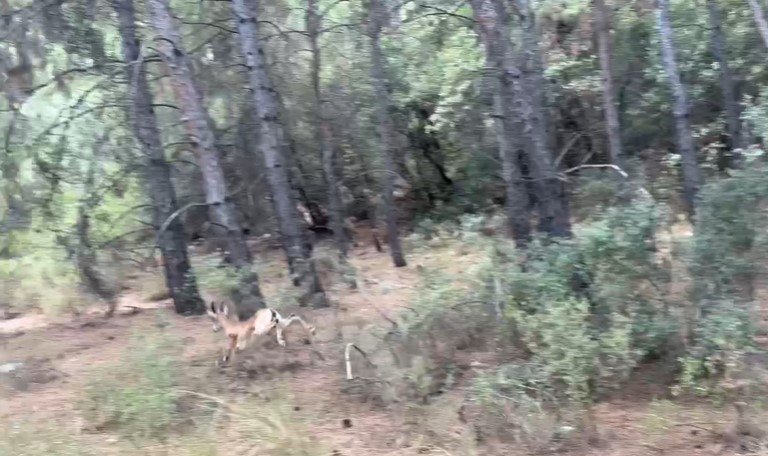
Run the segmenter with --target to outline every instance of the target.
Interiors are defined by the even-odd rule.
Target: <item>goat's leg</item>
[[[311,336],[314,335],[316,330],[314,326],[309,324],[300,317],[294,314],[290,314],[287,318],[283,319],[278,323],[278,327],[282,326],[282,330],[286,328],[293,323],[298,322],[303,328],[307,334]]]
[[[254,333],[253,329],[250,329],[246,334],[238,338],[238,342],[237,349],[239,351],[241,351],[245,349],[247,345],[253,337]]]
[[[277,341],[280,346],[285,347],[286,345],[285,338],[284,340],[283,334],[284,326],[280,325],[282,324],[277,324],[276,326],[275,324],[276,335]]]
[[[225,354],[222,359],[222,364],[227,363],[231,358],[233,353],[238,345],[238,335],[228,335],[229,343]]]

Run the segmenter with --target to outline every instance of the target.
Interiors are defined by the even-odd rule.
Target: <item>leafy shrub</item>
[[[613,174],[609,175],[607,173],[614,173],[613,169],[605,172],[586,173],[580,176],[576,185],[577,191],[575,192],[572,206],[574,215],[580,219],[586,219],[592,216],[597,216],[604,210],[617,204],[619,192],[618,179]]]
[[[620,385],[627,377],[639,358],[665,343],[674,326],[657,288],[666,278],[656,263],[654,248],[654,236],[662,212],[649,201],[635,201],[632,205],[609,208],[597,219],[577,228],[574,238],[553,243],[532,242],[523,262],[512,250],[504,246],[495,247],[495,259],[485,271],[486,281],[495,281],[495,285],[486,288],[506,297],[504,314],[514,343],[518,345],[531,361],[543,367],[560,400],[576,405],[585,404],[607,389]],[[498,299],[490,295],[487,300]]]
[[[699,320],[693,335],[694,343],[689,349],[687,354],[681,358],[682,371],[679,384],[679,389],[689,390],[699,394],[718,393],[718,381],[724,378],[729,378],[743,366],[745,356],[752,348],[752,327],[749,313],[742,307],[737,306],[730,302],[718,302],[708,305],[706,314]]]
[[[163,439],[167,431],[180,418],[176,415],[177,403],[177,395],[175,388],[177,381],[177,371],[174,362],[175,343],[162,335],[156,335],[151,337],[139,336],[134,338],[123,360],[104,371],[102,375],[90,381],[78,405],[86,420],[97,428],[113,426],[124,436],[134,440],[149,439]]]
[[[750,300],[752,296],[752,282],[756,273],[765,271],[761,260],[768,252],[768,237],[765,233],[768,221],[765,209],[768,202],[768,170],[764,165],[755,164],[742,171],[734,171],[732,177],[710,182],[700,192],[700,202],[697,208],[697,224],[692,248],[691,270],[697,284],[696,299],[740,298]]]
[[[196,278],[200,289],[222,296],[230,296],[238,290],[241,285],[241,276],[250,274],[250,271],[244,270],[239,270],[230,266],[222,265],[220,256],[206,256],[198,259],[193,258]]]
[[[532,451],[542,450],[556,435],[561,424],[560,418],[556,412],[558,406],[554,391],[549,382],[549,377],[545,366],[532,362],[522,362],[515,364],[503,365],[493,372],[480,375],[473,383],[472,396],[474,400],[483,410],[482,419],[484,425],[490,427],[492,433],[509,438],[517,443],[526,445]]]
[[[27,254],[21,257],[0,260],[0,289],[4,290],[0,300],[0,308],[13,308],[25,311],[36,309],[41,309],[45,312],[54,314],[78,309],[90,302],[80,294],[78,276],[72,265],[61,255],[52,252]]]
[[[682,371],[679,388],[703,394],[718,393],[720,380],[726,380],[741,368],[743,358],[751,349],[754,327],[749,323],[754,311],[753,297],[756,277],[766,271],[762,260],[768,252],[768,217],[765,210],[768,200],[768,167],[755,161],[742,170],[733,171],[732,176],[707,183],[700,193],[700,202],[697,208],[697,223],[692,242],[689,266],[695,285],[692,299],[695,305],[688,324],[692,328],[686,354],[680,359]]]

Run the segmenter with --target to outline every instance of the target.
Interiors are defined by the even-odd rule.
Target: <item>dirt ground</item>
[[[267,392],[276,385],[289,392],[295,413],[303,418],[313,436],[333,455],[465,454],[442,450],[429,442],[474,435],[471,423],[463,423],[458,410],[466,395],[466,381],[415,414],[405,403],[383,406],[357,401],[342,392],[345,384],[344,345],[371,331],[374,326],[387,326],[386,319],[394,316],[418,294],[419,267],[436,268],[459,275],[478,261],[478,253],[454,244],[431,249],[429,254],[411,258],[408,268],[392,268],[389,257],[367,246],[355,248],[351,256],[361,288],[353,291],[338,283],[329,290],[335,306],[322,310],[292,309],[317,325],[318,331],[312,346],[303,344],[300,326],[288,332],[288,348],[282,349],[269,339],[238,354],[233,366],[218,369],[213,363],[226,343],[221,333],[213,333],[207,316],[182,318],[173,314],[168,301],[144,302],[139,292],[131,289],[121,298],[119,315],[106,321],[95,315],[54,319],[36,313],[0,322],[0,365],[15,362],[40,365],[35,374],[1,390],[0,423],[55,423],[104,449],[103,454],[115,454],[109,444],[119,438],[107,432],[89,436],[75,405],[89,377],[123,357],[132,335],[160,327],[183,341],[183,361],[206,388],[231,401],[244,401]],[[721,434],[734,419],[730,408],[719,409],[708,403],[677,404],[663,419],[675,418],[657,432],[652,424],[658,413],[651,400],[669,398],[669,392],[657,382],[665,374],[648,368],[640,369],[629,387],[593,409],[598,438],[585,449],[564,449],[566,453],[610,456],[735,454]],[[270,273],[281,269],[283,259],[277,250],[259,256],[273,267],[265,267],[262,276],[264,292],[268,298],[286,286],[286,278]],[[484,440],[475,454],[526,454],[522,449]]]

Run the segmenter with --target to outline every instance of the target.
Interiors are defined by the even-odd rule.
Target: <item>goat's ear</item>
[[[215,317],[217,312],[216,311],[215,302],[213,301],[211,301],[209,306],[207,309],[207,314],[212,317]]]
[[[222,311],[223,315],[228,317],[229,315],[229,306],[225,305],[222,305]]]

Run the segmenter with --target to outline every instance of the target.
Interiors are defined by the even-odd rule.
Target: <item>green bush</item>
[[[177,367],[173,362],[178,356],[177,345],[167,337],[160,335],[135,337],[122,360],[102,372],[86,386],[84,395],[77,404],[86,419],[94,428],[113,427],[122,435],[133,440],[152,439],[163,439],[171,426],[179,420],[177,413],[177,394],[175,390],[177,382]]]
[[[213,255],[195,259],[193,257],[193,266],[195,270],[196,277],[199,288],[222,296],[231,296],[241,285],[241,276],[251,272],[244,270],[238,271],[236,268],[222,265],[220,256]]]
[[[593,216],[597,216],[604,210],[617,204],[619,192],[619,176],[615,175],[615,171],[611,170],[602,170],[594,172],[588,172],[579,177],[578,182],[574,186],[577,190],[574,195],[574,199],[572,205],[574,215],[579,219],[586,219]]]
[[[752,282],[757,272],[765,272],[762,260],[768,252],[768,215],[765,210],[768,199],[768,169],[763,165],[755,164],[742,171],[733,171],[732,177],[710,182],[700,191],[700,202],[697,207],[696,226],[692,249],[691,270],[697,283],[695,299],[737,298],[752,300]]]
[[[706,313],[697,323],[693,336],[694,343],[680,360],[682,368],[678,389],[691,391],[703,395],[719,392],[719,380],[730,377],[743,368],[744,356],[753,349],[753,331],[748,310],[729,302],[708,303]]]
[[[676,325],[666,309],[660,289],[666,281],[665,272],[656,265],[654,236],[663,214],[651,201],[635,201],[632,205],[609,208],[597,220],[578,226],[572,239],[546,243],[536,240],[531,244],[523,262],[510,247],[498,246],[494,249],[494,258],[485,269],[485,279],[493,293],[484,299],[491,301],[504,296],[505,312],[512,340],[538,365],[542,366],[561,399],[577,405],[587,403],[608,389],[621,385],[641,357],[662,348]]]
[[[521,363],[503,365],[494,371],[478,376],[472,384],[472,397],[482,410],[481,417],[483,424],[489,427],[494,434],[513,440],[517,443],[525,445],[532,451],[540,451],[547,446],[560,431],[564,424],[558,412],[559,406],[555,390],[550,384],[546,366],[533,362],[519,362]]]
[[[0,308],[12,308],[24,311],[40,309],[47,313],[55,314],[78,309],[90,302],[80,294],[78,277],[71,262],[67,261],[63,254],[54,250],[44,253],[40,252],[9,259],[0,259],[0,289],[4,290],[0,299]]]
[[[728,379],[741,368],[744,355],[750,351],[755,328],[749,323],[755,311],[753,302],[755,279],[766,272],[763,260],[768,252],[768,216],[765,210],[768,203],[768,168],[760,162],[753,162],[742,170],[733,171],[732,176],[707,183],[701,191],[690,255],[689,266],[695,286],[691,298],[694,305],[688,324],[691,330],[686,353],[681,358],[680,388],[702,394],[718,393],[720,380]]]

